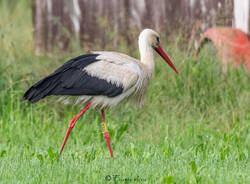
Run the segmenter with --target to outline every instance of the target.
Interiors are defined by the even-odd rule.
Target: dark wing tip
[[[81,55],[68,61],[65,63],[51,74],[43,79],[39,81],[29,88],[24,94],[20,101],[22,102],[26,100],[30,103],[35,103],[44,98],[47,96],[52,95],[56,89],[56,88],[60,87],[62,82],[64,82],[60,80],[66,80],[71,77],[74,73],[70,73],[69,71],[73,70],[74,72],[79,71],[83,68],[92,63],[98,61],[97,56],[99,56],[99,54],[84,54],[86,55]],[[71,75],[67,75],[68,72]]]

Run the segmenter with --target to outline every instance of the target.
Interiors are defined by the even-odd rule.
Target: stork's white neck
[[[148,69],[153,75],[154,69],[154,60],[153,49],[151,45],[149,43],[145,34],[141,34],[139,37],[139,43],[140,59],[141,61]]]

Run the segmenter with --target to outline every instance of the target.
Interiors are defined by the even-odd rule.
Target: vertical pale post
[[[240,29],[246,33],[249,33],[249,11],[250,1],[248,0],[234,0],[234,27]]]

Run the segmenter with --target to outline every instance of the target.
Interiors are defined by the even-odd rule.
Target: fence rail
[[[189,35],[195,27],[197,32],[203,31],[208,28],[216,25],[223,26],[231,26],[235,24],[234,13],[234,5],[245,0],[156,0],[104,0],[51,0],[32,0],[32,13],[34,29],[35,52],[38,54],[50,51],[55,47],[62,49],[67,49],[72,38],[79,40],[81,45],[86,48],[94,47],[90,43],[97,43],[103,49],[108,43],[112,43],[115,47],[121,39],[125,41],[130,45],[133,38],[137,37],[140,30],[146,27],[155,29],[165,34],[180,29],[184,30]]]

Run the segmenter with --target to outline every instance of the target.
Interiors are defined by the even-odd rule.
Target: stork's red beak
[[[155,47],[156,52],[160,55],[161,55],[161,56],[169,65],[178,75],[178,71],[177,70],[168,56],[165,52],[160,45],[156,48]]]

